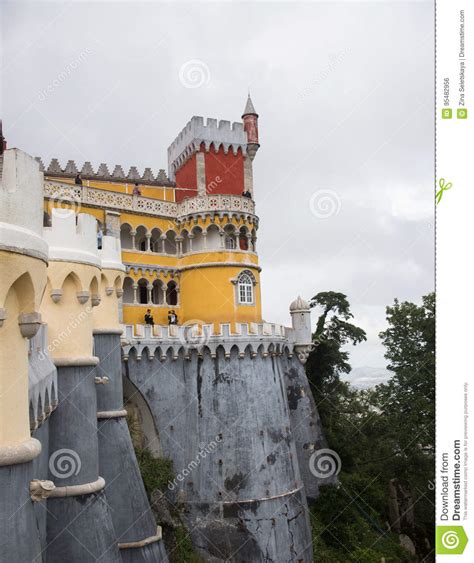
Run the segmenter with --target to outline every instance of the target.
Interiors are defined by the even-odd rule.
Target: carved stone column
[[[161,253],[165,253],[165,247],[166,235],[162,234],[161,236],[160,234],[161,247],[160,251]]]

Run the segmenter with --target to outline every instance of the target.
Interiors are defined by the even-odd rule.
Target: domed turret
[[[300,296],[298,296],[290,305],[290,313],[297,312],[305,312],[310,310],[310,305]]]

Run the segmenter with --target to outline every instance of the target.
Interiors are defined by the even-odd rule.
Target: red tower
[[[208,118],[205,123],[202,117],[194,116],[173,142],[168,149],[169,176],[176,184],[176,200],[179,202],[188,197],[217,194],[244,195],[251,196],[253,192],[252,181],[252,162],[259,147],[258,138],[258,117],[249,95],[242,118],[243,122],[218,121]]]

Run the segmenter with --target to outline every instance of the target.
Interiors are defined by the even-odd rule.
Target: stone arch
[[[123,381],[124,407],[127,410],[131,436],[134,446],[143,449],[148,449],[156,458],[162,455],[159,433],[154,420],[153,416],[146,400],[140,391],[131,380],[125,377]]]
[[[76,291],[82,291],[82,285],[81,281],[79,277],[74,271],[70,271],[64,278],[61,285],[61,290],[64,290],[65,286],[66,286],[72,283],[75,288]]]
[[[168,282],[166,290],[166,304],[170,306],[177,306],[178,304],[178,285],[176,281],[172,280]]]
[[[145,226],[141,225],[137,227],[136,232],[135,240],[136,242],[136,249],[142,251],[146,251],[147,249],[147,238],[148,230]]]
[[[203,250],[204,248],[204,243],[203,230],[201,226],[197,225],[195,226],[194,226],[191,232],[192,242],[192,248],[193,252],[198,252]]]
[[[137,292],[137,297],[138,303],[143,304],[148,304],[148,281],[144,278],[140,278],[137,283],[138,287]]]
[[[114,281],[114,286],[115,290],[120,290],[122,287],[122,277],[121,275],[117,275]]]
[[[35,308],[36,297],[37,297],[33,280],[29,272],[27,271],[17,277],[13,282],[8,290],[5,301],[6,302],[11,294],[14,295],[18,303],[18,310],[17,314],[22,313],[27,313],[33,311]],[[7,315],[11,318],[7,310]]]
[[[245,251],[249,250],[249,239],[247,235],[249,235],[249,231],[247,227],[244,225],[240,227],[239,232],[239,249]]]
[[[187,229],[183,229],[180,234],[182,241],[181,246],[182,244],[182,253],[185,254],[189,252],[190,251],[189,238],[189,233]]]
[[[176,254],[177,252],[176,233],[172,230],[168,230],[164,236],[165,236],[164,243],[164,252],[167,254]]]
[[[94,275],[91,280],[90,282],[89,289],[91,295],[98,295],[99,293],[99,282],[98,277]],[[105,278],[105,276],[101,275],[101,278]]]
[[[123,303],[128,304],[130,304],[134,302],[134,290],[133,286],[135,282],[134,281],[131,277],[127,276],[126,276],[123,283]]]
[[[153,281],[152,298],[153,305],[154,304],[164,304],[164,301],[165,293],[163,289],[162,282],[157,279]]]
[[[156,227],[151,230],[150,247],[151,251],[157,253],[163,252],[162,251],[162,242],[161,237],[162,233],[160,229]]]
[[[134,249],[133,242],[133,238],[131,234],[133,230],[132,226],[127,223],[122,223],[120,227],[120,235],[121,247],[123,250],[130,249]]]
[[[220,231],[219,227],[215,224],[209,224],[206,230],[207,236],[207,249],[212,250],[218,250],[221,246],[221,238]]]
[[[231,223],[227,223],[224,228],[225,238],[225,243],[224,245],[226,250],[235,250],[237,246],[236,241],[236,230],[235,226]]]

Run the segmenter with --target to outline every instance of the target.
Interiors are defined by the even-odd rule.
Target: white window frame
[[[256,282],[254,277],[252,273],[248,271],[242,271],[238,276],[236,280],[236,296],[238,305],[250,306],[255,305],[255,288]]]

